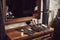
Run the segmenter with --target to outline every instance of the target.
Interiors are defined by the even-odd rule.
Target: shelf
[[[5,23],[6,25],[9,24],[17,23],[22,22],[30,21],[34,18],[32,17],[24,17],[22,18],[11,19],[8,19]]]

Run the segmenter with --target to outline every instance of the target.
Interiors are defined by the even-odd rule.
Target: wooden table
[[[22,36],[21,37],[21,32],[14,30],[7,31],[7,36],[12,40],[25,40],[37,38],[43,36],[47,34],[53,33],[54,29],[52,28],[49,29],[44,31],[34,33],[32,36],[29,36],[25,34]]]
[[[8,36],[10,40],[15,40],[21,38],[29,36],[25,34],[23,35],[25,36],[21,36],[21,33],[15,30],[10,30],[12,31],[7,32],[7,36]]]

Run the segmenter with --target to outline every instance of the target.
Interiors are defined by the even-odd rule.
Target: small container
[[[21,29],[21,36],[25,35],[24,34],[23,30],[24,31],[25,30]]]

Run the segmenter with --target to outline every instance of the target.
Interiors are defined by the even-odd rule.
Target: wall
[[[49,14],[49,24],[50,24],[52,19],[55,18],[58,11],[59,5],[59,0],[50,0],[50,5],[49,10],[53,11],[50,13]]]
[[[60,8],[59,6],[60,2],[59,0],[50,0],[49,9],[50,10],[52,11],[49,13],[49,22],[48,20],[49,24],[50,24],[53,19],[54,18],[55,18],[58,11],[58,8]],[[43,0],[41,0],[41,11],[43,11],[42,8],[43,10],[42,6],[43,8]],[[43,14],[42,12],[41,15]],[[42,19],[42,16],[41,17]],[[42,20],[41,19],[41,21],[42,21]]]

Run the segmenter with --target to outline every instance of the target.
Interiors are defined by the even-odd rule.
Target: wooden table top
[[[23,34],[25,35],[21,36],[21,32],[15,31],[17,30],[13,30],[9,32],[7,32],[8,37],[12,40],[15,40],[21,38],[28,36],[29,35]]]
[[[12,40],[18,39],[23,40],[31,39],[35,38],[48,34],[52,33],[54,30],[55,29],[51,28],[50,29],[43,31],[34,33],[32,36],[29,36],[25,34],[22,36],[21,37],[21,32],[15,30],[11,30],[7,32],[7,36]]]

